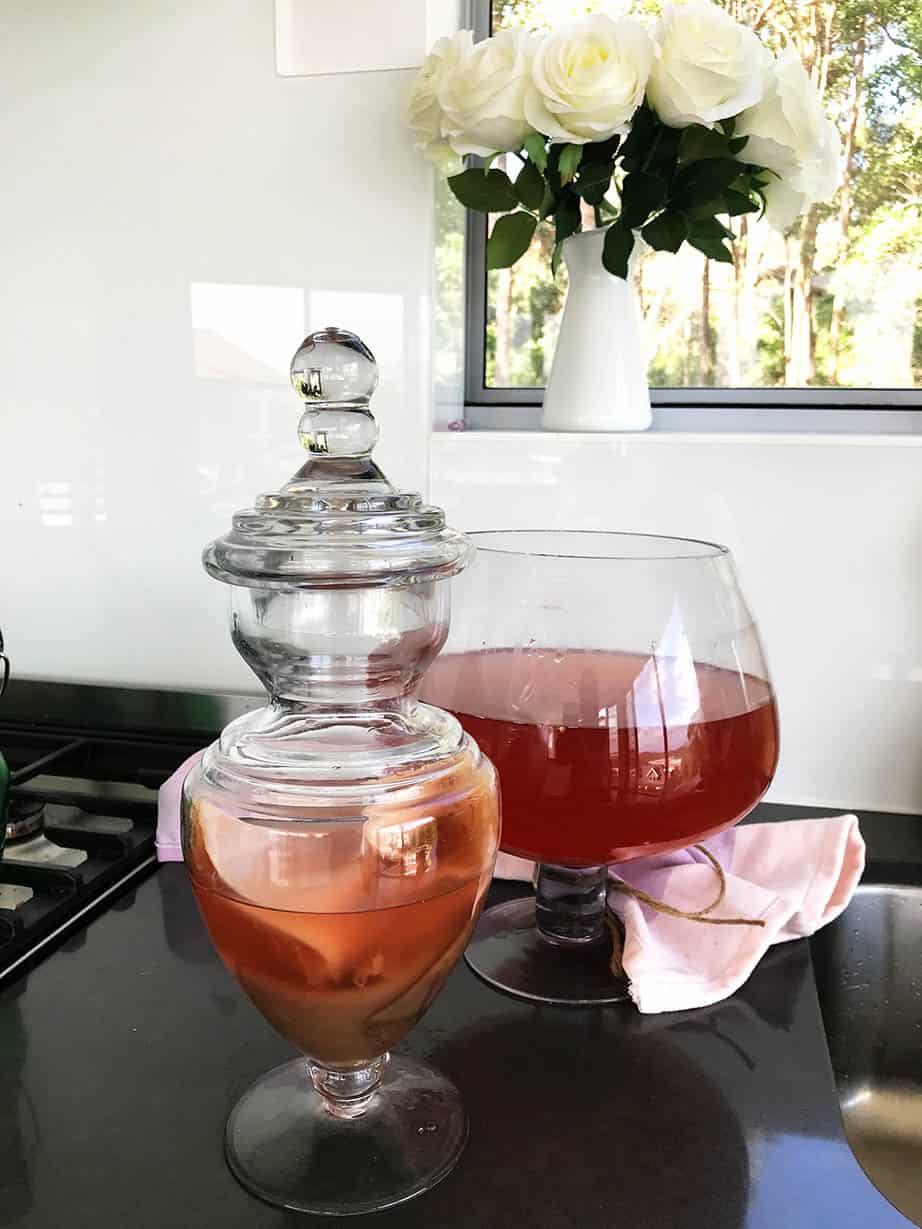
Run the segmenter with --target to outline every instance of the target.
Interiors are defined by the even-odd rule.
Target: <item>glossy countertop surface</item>
[[[533,1229],[824,1229],[894,1229],[910,1225],[868,1182],[845,1141],[807,944],[801,941],[774,947],[739,994],[710,1009],[642,1018],[630,1004],[588,1011],[526,1005],[482,986],[462,962],[405,1046],[449,1074],[463,1091],[471,1122],[470,1142],[456,1170],[436,1189],[399,1209],[351,1221],[403,1229],[521,1226]],[[269,1208],[240,1189],[223,1162],[222,1135],[227,1113],[252,1080],[293,1053],[244,997],[211,948],[182,865],[163,866],[19,980],[0,990],[0,1225],[30,1229],[129,1226],[133,1229],[210,1226],[232,1229],[330,1222]],[[897,816],[879,828],[879,857],[922,856],[919,822]],[[499,884],[494,898],[518,891]]]

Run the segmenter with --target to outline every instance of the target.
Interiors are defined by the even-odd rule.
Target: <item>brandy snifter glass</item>
[[[492,985],[533,1001],[587,1005],[623,1000],[627,988],[610,973],[605,910],[608,866],[692,845],[734,824],[750,811],[773,780],[779,745],[777,708],[760,638],[740,587],[732,557],[725,547],[707,542],[639,534],[547,530],[474,533],[475,561],[455,587],[452,634],[422,686],[426,698],[453,712],[497,767],[503,794],[502,849],[537,863],[535,898],[497,906],[484,913],[465,957],[473,969]]]

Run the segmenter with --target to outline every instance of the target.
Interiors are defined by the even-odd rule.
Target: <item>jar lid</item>
[[[308,336],[295,353],[290,368],[292,384],[305,404],[297,432],[310,458],[279,492],[260,496],[253,508],[235,513],[230,531],[204,549],[203,563],[210,576],[233,585],[260,588],[360,587],[423,582],[453,575],[464,567],[473,549],[462,533],[446,527],[443,510],[424,504],[419,494],[395,489],[371,458],[379,429],[368,405],[378,382],[377,364],[369,348],[353,333],[331,326]]]

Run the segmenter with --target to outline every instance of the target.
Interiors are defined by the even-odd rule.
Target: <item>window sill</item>
[[[524,435],[602,441],[652,440],[718,440],[789,439],[922,444],[922,409],[824,409],[813,407],[783,407],[768,409],[757,407],[654,407],[653,425],[648,432],[543,432],[540,427],[540,406],[470,405],[465,407],[464,428],[453,430],[440,423],[436,433],[460,438],[487,433],[520,437]]]

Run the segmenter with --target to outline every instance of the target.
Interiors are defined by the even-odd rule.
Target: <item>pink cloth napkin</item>
[[[847,907],[865,866],[865,846],[856,815],[748,825],[731,829],[702,843],[719,861],[726,875],[726,897],[711,916],[763,919],[765,926],[716,926],[665,915],[616,890],[609,891],[609,904],[625,926],[622,961],[632,999],[643,1014],[707,1006],[730,996],[744,983],[770,945],[810,935],[839,915]],[[700,910],[713,900],[719,883],[713,869],[699,851],[693,848],[634,860],[609,868],[612,874],[650,896],[686,911]],[[495,873],[498,877],[531,880],[532,863],[500,853]]]
[[[199,751],[187,758],[158,790],[158,817],[156,837],[156,851],[158,861],[163,862],[183,861],[180,828],[182,787],[189,772],[201,758],[203,751]]]
[[[837,817],[748,825],[731,829],[703,843],[719,861],[726,875],[726,897],[712,916],[762,919],[765,926],[715,926],[662,914],[618,891],[609,891],[609,904],[622,921],[626,932],[622,960],[633,1001],[643,1014],[708,1006],[733,994],[746,980],[770,945],[809,935],[839,915],[848,904],[864,869],[865,847],[855,815]],[[696,849],[690,849],[638,859],[609,868],[614,876],[654,897],[686,912],[704,908],[714,897],[719,882],[713,868]],[[180,800],[184,779],[202,752],[187,759],[159,790],[156,849],[159,861],[181,861]],[[533,863],[500,853],[495,877],[531,881]]]

